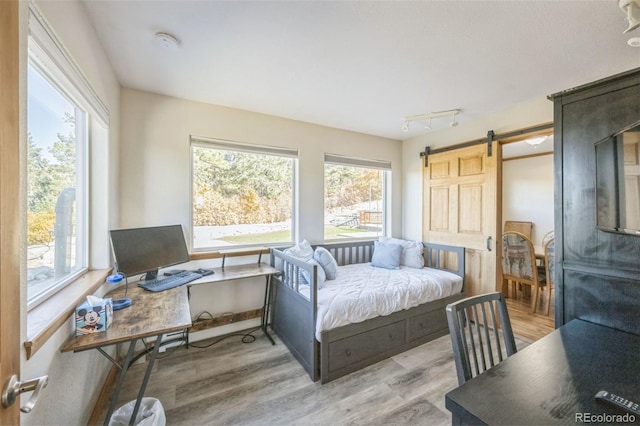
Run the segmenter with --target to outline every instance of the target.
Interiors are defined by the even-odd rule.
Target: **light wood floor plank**
[[[170,349],[158,358],[145,395],[161,399],[169,425],[385,425],[448,425],[451,421],[450,413],[445,409],[444,397],[447,392],[458,386],[450,339],[448,335],[326,384],[313,383],[284,345],[274,336],[277,345],[272,345],[260,331],[255,331],[256,342],[245,344],[237,337],[226,339],[208,348]],[[524,297],[506,299],[519,349],[553,331],[553,302],[550,316],[529,313],[531,300]],[[132,366],[124,385],[117,406],[134,399],[143,376],[145,364]],[[540,307],[544,309],[544,293]]]

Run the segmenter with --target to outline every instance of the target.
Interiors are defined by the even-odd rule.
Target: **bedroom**
[[[322,190],[322,180],[304,178],[322,174],[324,152],[360,157],[364,146],[372,157],[391,160],[394,177],[390,203],[392,216],[401,219],[393,221],[389,234],[418,239],[422,238],[422,206],[420,197],[414,197],[412,188],[421,188],[422,170],[419,154],[425,145],[442,146],[481,137],[490,129],[500,132],[551,121],[553,106],[545,97],[550,93],[638,66],[638,53],[627,51],[626,40],[616,28],[611,29],[622,46],[620,57],[595,70],[584,73],[570,83],[559,83],[522,101],[473,120],[469,118],[454,129],[445,129],[426,135],[399,136],[400,139],[373,136],[240,110],[177,99],[121,86],[94,30],[82,3],[71,2],[55,3],[43,2],[38,4],[48,21],[109,109],[111,130],[108,141],[95,154],[103,158],[104,176],[96,182],[96,192],[102,194],[96,205],[105,215],[103,224],[96,224],[95,233],[103,235],[110,228],[162,223],[189,223],[188,170],[188,149],[176,149],[189,135],[212,136],[225,139],[295,147],[300,150],[299,165],[302,174],[299,187],[301,211],[298,235],[313,241],[323,241],[322,229],[315,224],[323,222]],[[22,359],[22,375],[28,378],[50,373],[51,381],[34,413],[22,417],[24,424],[39,424],[54,413],[64,412],[70,423],[79,424],[86,422],[109,365],[95,354],[59,354],[58,349],[69,333],[62,326],[30,360]],[[149,161],[166,162],[177,168],[176,178],[148,176],[145,172]],[[258,304],[261,295],[249,287],[237,303]],[[105,240],[96,256],[95,266],[107,268],[109,264]],[[26,44],[26,10],[21,5],[21,41]],[[423,112],[422,106],[414,106],[418,111],[407,111],[392,119],[400,131],[402,115]],[[76,393],[69,390],[83,388],[86,400],[79,404]],[[20,330],[26,334],[26,312],[21,312]],[[620,25],[624,24],[620,10],[614,10],[610,15],[621,18]],[[85,373],[76,372],[76,365],[86,366]],[[460,84],[465,80],[463,75],[454,80]],[[24,61],[27,53],[23,46],[21,57]],[[228,309],[214,306],[220,312]],[[162,202],[169,200],[168,209]]]

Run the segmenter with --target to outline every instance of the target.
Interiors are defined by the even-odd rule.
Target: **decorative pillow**
[[[326,281],[326,275],[324,270],[322,266],[314,259],[310,259],[306,262],[312,265],[317,265],[317,288],[320,289],[324,286],[324,282]],[[310,285],[311,280],[311,276],[309,272],[305,270],[300,270],[301,274],[302,274],[303,282]]]
[[[296,245],[284,250],[284,253],[289,255],[300,259],[306,261],[313,258],[314,250],[306,239]]]
[[[402,251],[402,246],[398,244],[374,241],[374,251],[371,262],[372,266],[388,269],[398,269],[399,267],[400,258]]]
[[[400,259],[400,265],[421,269],[424,267],[424,259],[423,255],[424,249],[423,242],[398,239],[389,237],[380,237],[379,241],[386,243],[398,244],[402,246],[402,253]]]
[[[288,248],[282,252],[286,254],[307,262],[313,258],[314,250],[306,239],[296,245],[292,247]],[[308,283],[309,281],[305,281],[303,274],[303,270],[299,268],[298,275],[298,283]]]
[[[336,261],[332,255],[328,250],[323,247],[316,247],[313,257],[322,267],[326,275],[326,280],[332,280],[336,278],[338,266]]]

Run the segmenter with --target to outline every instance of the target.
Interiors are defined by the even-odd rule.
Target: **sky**
[[[66,111],[74,115],[74,106],[55,89],[31,66],[28,67],[27,116],[28,132],[31,134],[36,145],[43,148],[43,155],[50,160],[54,159],[48,153],[48,148],[52,146],[54,141],[58,140],[57,135],[59,133],[67,134],[72,130],[73,126],[63,120]]]

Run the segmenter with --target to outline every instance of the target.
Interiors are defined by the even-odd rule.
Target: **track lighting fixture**
[[[622,33],[624,34],[634,30],[640,27],[640,0],[619,0],[619,6],[626,14],[627,19],[629,24],[627,29]]]
[[[402,132],[409,132],[409,126],[412,121],[428,121],[424,128],[427,130],[431,130],[431,120],[435,118],[451,116],[453,121],[450,124],[451,128],[457,126],[456,115],[460,112],[459,108],[454,110],[451,110],[434,112],[411,116],[404,117],[403,120]]]

